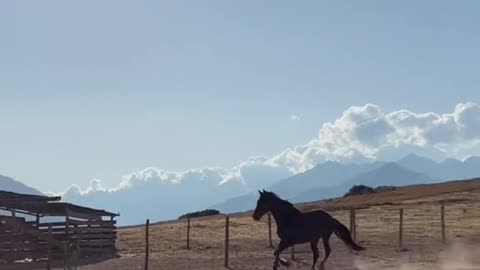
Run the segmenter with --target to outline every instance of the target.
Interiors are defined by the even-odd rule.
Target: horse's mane
[[[267,191],[266,194],[272,198],[273,198],[279,201],[280,202],[288,205],[294,207],[294,205],[287,200],[281,198],[276,194],[273,192],[271,192]]]
[[[290,214],[296,215],[301,214],[301,211],[296,208],[293,204],[288,201],[281,198],[276,194],[272,192],[265,191],[264,194],[274,201],[279,205],[283,206],[282,209],[283,209],[283,213],[287,215],[292,215]],[[280,220],[277,220],[277,222],[280,222]]]

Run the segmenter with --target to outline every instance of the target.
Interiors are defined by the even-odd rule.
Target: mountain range
[[[287,178],[275,180],[265,179],[264,183],[274,183],[260,188],[268,189],[293,202],[306,202],[342,196],[354,185],[362,184],[373,187],[384,186],[399,186],[474,178],[480,176],[480,157],[471,157],[461,161],[453,159],[449,159],[439,162],[423,157],[411,154],[395,162],[383,162],[379,161],[359,164],[352,163],[348,164],[330,161],[319,164],[307,171]],[[121,214],[119,221],[121,225],[131,225],[141,223],[147,218],[154,220],[174,219],[183,214],[208,208],[214,208],[226,213],[245,211],[254,208],[258,197],[257,192],[239,182],[235,182],[219,185],[213,182],[199,181],[188,179],[184,182],[173,184],[162,182],[149,181],[139,182],[131,188],[113,192],[103,190],[89,194],[83,194],[78,190],[72,189],[62,197],[66,201],[91,207],[104,209]],[[5,176],[0,176],[0,190],[31,194],[43,194],[37,190]]]
[[[292,202],[306,202],[342,196],[354,185],[362,184],[373,187],[386,186],[400,186],[427,183],[433,183],[451,180],[456,180],[472,178],[480,176],[480,157],[471,157],[461,161],[454,159],[449,159],[439,162],[417,155],[411,154],[395,162],[375,162],[364,164],[345,164],[331,161],[319,164],[310,170],[276,182],[266,189],[273,191]],[[254,208],[258,196],[255,191],[238,197],[231,198],[224,202],[212,206],[221,211],[227,213],[244,211]]]

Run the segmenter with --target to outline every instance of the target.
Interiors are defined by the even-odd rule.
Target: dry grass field
[[[480,269],[480,199],[480,180],[470,180],[431,185],[411,186],[381,193],[308,203],[297,205],[303,210],[326,209],[347,226],[349,225],[349,208],[361,208],[356,211],[357,241],[367,247],[367,251],[353,255],[336,237],[332,237],[333,252],[327,264],[327,269],[356,269],[360,270],[383,269],[421,270],[432,269],[452,270],[457,269]],[[186,221],[174,221],[155,224],[150,226],[150,269],[223,269],[224,251],[225,220],[223,216],[192,219],[190,250],[186,250]],[[251,217],[251,213],[238,213],[230,217],[230,269],[272,269],[273,250],[268,247],[268,229],[266,218],[259,222],[254,222]],[[120,228],[117,243],[120,257],[99,264],[79,267],[84,270],[97,269],[112,269],[126,270],[143,269],[145,249],[144,245],[145,237],[144,226]],[[306,246],[297,246],[296,251],[296,260],[289,269],[310,269],[311,254]],[[398,248],[399,208],[404,208],[403,249]],[[445,201],[445,216],[447,244],[442,244],[440,201]],[[290,251],[286,251],[283,257],[290,257]],[[273,224],[274,242],[276,242],[274,225]]]

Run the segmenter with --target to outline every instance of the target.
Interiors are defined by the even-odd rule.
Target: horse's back
[[[319,210],[315,210],[306,212],[304,212],[304,215],[309,216],[319,216],[332,217],[328,212],[320,209]]]
[[[330,224],[335,220],[329,213],[323,210],[315,210],[313,211],[305,212],[304,215],[305,218],[311,222],[313,222],[319,224],[319,223],[323,225]]]

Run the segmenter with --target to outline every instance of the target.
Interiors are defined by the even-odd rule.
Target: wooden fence
[[[70,259],[74,258],[80,261],[82,258],[94,256],[98,254],[106,255],[109,254],[115,254],[116,229],[114,220],[107,221],[103,220],[82,220],[67,218],[65,222],[51,222],[41,223],[37,221],[27,221],[23,218],[0,216],[0,261],[5,262],[0,264],[1,269],[6,269],[11,265],[12,269],[19,269],[20,265],[14,262],[21,260],[28,259],[33,263],[22,265],[22,267],[29,268],[35,268],[36,263],[41,265],[45,264],[48,269],[55,262],[62,262],[65,264]]]

